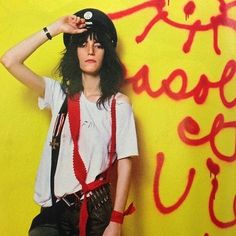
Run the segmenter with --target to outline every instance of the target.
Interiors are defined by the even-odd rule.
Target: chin
[[[86,67],[82,69],[83,73],[91,75],[98,75],[100,71],[100,67],[99,69],[96,67],[97,68],[93,67]]]
[[[95,70],[83,70],[83,73],[89,75],[95,76],[99,75],[99,71]]]

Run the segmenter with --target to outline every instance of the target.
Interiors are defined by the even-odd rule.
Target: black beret
[[[74,14],[75,15],[81,18],[85,18],[86,28],[89,28],[94,29],[98,28],[102,29],[107,35],[110,39],[112,43],[112,44],[115,48],[117,44],[117,33],[114,25],[110,18],[103,12],[97,9],[90,8],[86,8],[79,11]],[[69,45],[70,42],[73,36],[72,34],[64,33],[63,38],[64,44],[65,46]]]

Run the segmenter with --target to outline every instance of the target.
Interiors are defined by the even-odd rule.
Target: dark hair
[[[102,95],[97,102],[97,106],[100,108],[111,96],[116,94],[119,90],[124,78],[124,73],[123,66],[110,39],[106,33],[101,30],[95,29],[90,29],[80,34],[73,35],[70,43],[66,48],[63,53],[61,60],[57,68],[57,73],[62,77],[61,86],[63,90],[68,96],[72,96],[81,91],[83,91],[82,76],[82,72],[79,65],[79,60],[77,54],[77,48],[87,41],[88,37],[94,37],[101,45],[104,49],[104,56],[101,69],[99,73],[100,75],[100,87]]]

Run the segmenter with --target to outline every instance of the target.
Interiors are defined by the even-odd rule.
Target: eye
[[[95,42],[94,45],[94,47],[101,49],[103,49],[103,47],[101,43],[97,42]]]
[[[87,46],[87,42],[85,42],[80,46],[82,47],[86,47]]]
[[[82,42],[84,43],[80,43],[79,42],[78,47],[83,48],[87,46],[87,42]]]

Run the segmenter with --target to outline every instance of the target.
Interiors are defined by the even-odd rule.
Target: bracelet
[[[43,29],[48,39],[51,40],[52,38],[52,37],[47,28],[48,27],[44,27]]]
[[[124,218],[124,214],[121,212],[120,212],[113,210],[112,212],[110,221],[115,222],[121,224],[123,223]]]
[[[110,221],[112,222],[116,222],[117,223],[122,224],[124,219],[124,216],[130,215],[136,210],[134,205],[132,202],[127,209],[123,212],[121,212],[113,210],[112,212]]]

